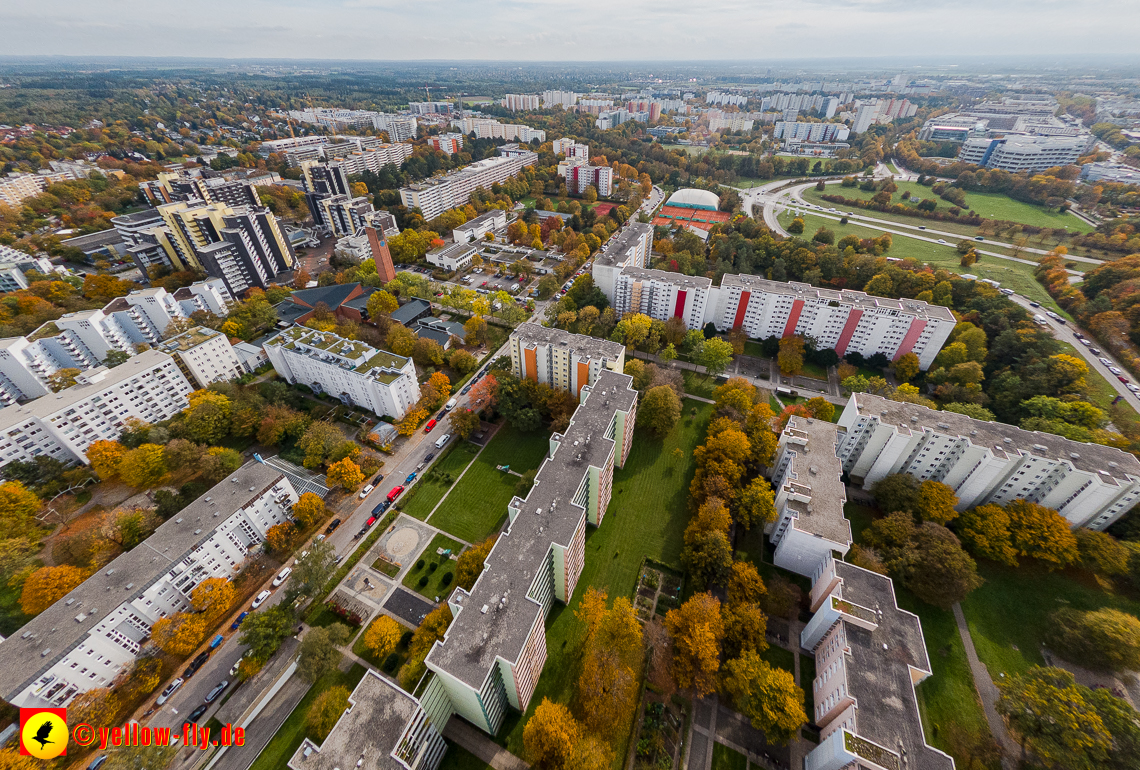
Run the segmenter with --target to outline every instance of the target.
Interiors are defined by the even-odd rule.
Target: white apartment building
[[[348,340],[328,332],[321,332],[300,326],[294,326],[269,340],[263,346],[275,370],[291,384],[304,384],[318,392],[324,392],[338,398],[347,405],[365,408],[377,415],[388,415],[399,419],[419,400],[420,392],[413,360],[356,341]]]
[[[41,453],[65,463],[87,462],[86,449],[97,440],[117,440],[128,417],[152,424],[170,418],[188,406],[187,395],[194,389],[169,355],[155,350],[148,350],[113,368],[101,367],[77,375],[77,385],[25,404],[8,406],[0,410],[0,466],[16,461],[29,461]]]
[[[288,112],[290,118],[306,123],[324,126],[334,131],[350,128],[371,128],[388,132],[390,142],[405,142],[415,138],[418,128],[416,117],[409,115],[395,115],[381,112],[362,110],[344,110],[321,108],[307,110],[292,110]],[[293,149],[304,145],[300,143],[285,144],[294,141],[282,139],[263,143],[260,152],[265,155],[281,151],[285,148]],[[319,139],[319,142],[307,141],[308,145],[322,143],[328,138],[319,137],[299,137],[300,140]],[[265,144],[271,144],[271,149],[266,151]]]
[[[505,108],[512,111],[523,110],[536,110],[540,108],[540,96],[534,95],[506,94],[499,104]]]
[[[1140,185],[1140,169],[1114,162],[1099,162],[1095,163],[1087,163],[1081,166],[1080,180],[1089,183],[1100,181],[1112,183]]]
[[[198,327],[158,344],[157,349],[172,356],[187,379],[198,387],[203,389],[216,382],[226,382],[242,376],[246,370],[224,333],[204,327]]]
[[[674,272],[627,266],[618,273],[614,286],[612,304],[618,319],[629,313],[641,313],[662,321],[675,317],[682,319],[688,329],[703,327],[712,290],[711,279],[701,276],[689,276]]]
[[[472,242],[480,240],[488,233],[506,228],[507,224],[506,212],[501,209],[492,209],[487,212],[476,217],[452,230],[453,239],[456,244]]]
[[[753,119],[745,117],[739,114],[730,113],[719,117],[709,117],[708,124],[709,131],[713,132],[726,131],[753,131],[755,122]]]
[[[587,159],[580,157],[570,157],[558,163],[557,172],[559,176],[565,179],[568,191],[578,194],[582,194],[592,185],[600,197],[608,197],[612,194],[614,173],[612,167],[591,165]],[[574,145],[579,148],[586,145]]]
[[[774,563],[778,566],[811,578],[833,553],[846,554],[852,542],[851,526],[844,516],[845,488],[841,479],[842,468],[836,452],[839,439],[836,426],[828,421],[792,416],[780,436],[770,479],[775,495],[776,520],[764,528],[775,548]]]
[[[631,219],[622,229],[614,234],[602,247],[595,258],[592,267],[592,275],[594,282],[613,304],[617,276],[624,267],[644,268],[648,263],[653,241],[653,228],[651,224],[635,222]]]
[[[546,135],[544,130],[534,129],[528,126],[519,124],[504,124],[494,119],[469,117],[450,121],[452,125],[458,128],[463,134],[468,135],[474,133],[477,138],[499,138],[509,141],[528,143],[535,139],[541,142],[545,141]]]
[[[589,146],[583,143],[579,143],[570,138],[562,138],[552,141],[552,152],[556,155],[560,154],[565,155],[566,159],[577,158],[589,160]]]
[[[513,373],[520,378],[525,378],[569,392],[579,398],[582,389],[594,384],[603,371],[623,372],[625,363],[625,347],[619,343],[541,326],[533,323],[523,323],[509,337]]]
[[[86,690],[108,686],[135,661],[158,619],[190,609],[191,592],[204,580],[212,578],[234,579],[249,553],[260,545],[270,527],[289,521],[298,496],[288,477],[276,468],[253,460],[162,525],[144,543],[116,558],[0,644],[0,691],[6,701],[19,707],[64,707]]]
[[[958,155],[958,160],[986,167],[1007,171],[1012,173],[1042,171],[1055,167],[1074,164],[1089,146],[1089,137],[1009,135],[1001,138],[969,138],[964,141]]]
[[[458,170],[400,189],[401,201],[408,208],[419,208],[425,220],[431,220],[448,210],[468,203],[471,193],[480,186],[488,191],[495,182],[503,182],[521,172],[524,167],[532,166],[538,161],[537,153],[516,148],[515,152],[508,149],[509,154],[478,161]]]
[[[366,171],[379,172],[383,166],[390,165],[399,166],[413,155],[413,144],[401,142],[397,143],[379,144],[378,146],[357,150],[337,158],[348,174],[362,174]],[[300,162],[289,164],[300,166]]]
[[[1015,499],[1025,499],[1059,511],[1072,525],[1102,531],[1134,506],[1140,495],[1140,460],[1121,450],[1097,444],[1077,442],[1053,434],[1029,431],[1011,425],[974,419],[966,416],[859,393],[852,395],[837,424],[846,431],[837,453],[853,482],[870,486],[889,474],[906,473],[920,480],[933,479],[949,486],[959,498],[959,511],[987,503],[1003,504]]]
[[[40,194],[46,186],[44,178],[37,174],[28,174],[11,173],[0,178],[0,201],[11,206],[17,206],[25,199]]]
[[[455,271],[470,266],[477,251],[475,246],[464,240],[444,247],[433,252],[429,252],[425,258],[428,263],[442,268],[449,271]]]
[[[847,140],[851,130],[845,125],[836,123],[809,123],[776,121],[774,138],[779,139],[818,142],[841,142]]]
[[[543,92],[542,97],[543,105],[548,109],[556,106],[560,106],[568,110],[576,104],[580,95],[571,91],[548,90]]]

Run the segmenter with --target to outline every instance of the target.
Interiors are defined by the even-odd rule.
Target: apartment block
[[[240,571],[248,553],[264,541],[269,527],[289,521],[298,495],[286,474],[272,466],[254,461],[245,465],[162,525],[145,542],[112,561],[0,644],[0,692],[11,705],[31,708],[64,707],[87,690],[108,686],[136,660],[156,621],[189,608],[192,590],[207,578],[233,579]]]
[[[986,167],[1015,173],[1043,171],[1054,167],[1075,164],[1078,158],[1088,150],[1091,137],[1009,135],[1001,138],[969,138],[964,141],[958,155],[958,160]]]
[[[611,236],[595,257],[591,271],[594,282],[613,303],[617,276],[624,267],[644,268],[648,263],[653,244],[653,225],[635,222],[631,219],[622,229]]]
[[[804,770],[841,770],[845,768],[921,768],[925,770],[954,770],[953,758],[927,744],[914,688],[932,673],[919,617],[898,607],[891,579],[828,556],[815,572],[811,597],[812,618],[800,634],[801,647],[814,653],[816,677],[812,684],[815,711],[811,720],[821,728],[819,745],[813,748],[804,760]]]
[[[701,276],[688,276],[681,273],[634,267],[625,267],[618,273],[614,286],[612,304],[619,319],[627,313],[642,313],[654,319],[665,320],[675,317],[682,319],[689,330],[703,327],[712,290],[711,279]]]
[[[451,132],[430,137],[428,141],[431,146],[440,151],[448,155],[454,154],[462,149],[464,136],[462,133],[455,132]]]
[[[410,115],[395,115],[376,111],[317,108],[309,110],[292,110],[288,112],[290,118],[306,123],[324,126],[334,131],[344,130],[350,128],[371,128],[388,133],[390,142],[405,142],[415,138],[419,124],[415,117]],[[290,148],[324,143],[328,137],[316,136],[276,140],[263,143],[259,151],[264,156]],[[270,149],[265,148],[266,143],[271,145]]]
[[[534,95],[506,94],[500,102],[500,105],[511,111],[524,110],[536,110],[540,108],[540,96]]]
[[[622,344],[524,322],[510,336],[512,371],[518,377],[549,385],[580,397],[583,389],[596,383],[604,371],[622,372],[625,364],[625,348]]]
[[[589,160],[589,147],[587,144],[579,143],[570,138],[561,138],[552,141],[552,152],[556,155],[562,154],[568,159],[577,158]]]
[[[464,134],[469,135],[473,133],[477,138],[503,139],[509,141],[528,143],[536,139],[540,142],[546,141],[546,131],[519,124],[504,124],[495,119],[467,117],[450,121],[452,125],[456,127]]]
[[[557,169],[558,175],[564,178],[569,191],[580,195],[584,193],[589,186],[593,186],[600,197],[609,197],[613,192],[613,169],[608,166],[596,166],[589,164],[587,159],[580,157],[569,157],[559,163]],[[575,147],[585,147],[585,145],[575,145]]]
[[[198,388],[204,389],[213,383],[233,380],[245,373],[245,369],[225,334],[205,327],[197,327],[158,344],[157,349],[173,357],[185,377]]]
[[[190,171],[168,172],[159,172],[156,180],[139,183],[139,187],[152,205],[158,205],[179,201],[199,200],[208,203],[219,203],[231,206],[249,206],[260,207],[262,203],[254,185],[242,180],[228,180],[213,172],[205,172],[196,169],[197,174]]]
[[[556,600],[566,605],[572,596],[584,564],[586,526],[601,526],[611,495],[614,468],[623,466],[631,446],[638,398],[629,376],[604,369],[592,384],[582,388],[582,400],[565,432],[551,435],[549,453],[537,473],[535,483],[525,499],[514,497],[508,507],[509,523],[487,557],[485,568],[471,590],[456,589],[447,601],[455,617],[443,640],[435,642],[425,661],[434,676],[424,695],[425,699],[434,694],[446,699],[451,711],[492,736],[498,732],[508,708],[525,713],[547,657],[545,620]]]
[[[378,349],[359,341],[348,340],[331,333],[295,326],[268,340],[263,346],[276,372],[292,384],[304,384],[316,391],[330,394],[349,406],[365,408],[379,416],[386,415],[399,419],[419,400],[420,392],[414,364],[411,359]]]
[[[505,229],[507,225],[507,219],[506,212],[500,209],[492,209],[457,227],[452,230],[453,239],[456,244],[472,242],[482,239],[486,234],[499,230]]]
[[[527,150],[519,150],[504,156],[500,148],[500,156],[478,161],[453,172],[400,189],[401,201],[408,208],[419,208],[425,219],[431,220],[448,210],[469,203],[471,192],[480,187],[489,190],[495,182],[503,182],[521,172],[524,167],[532,166],[537,162],[538,154]]]
[[[948,309],[917,300],[876,297],[860,291],[822,289],[796,282],[782,283],[750,275],[726,275],[722,278],[717,305],[711,320],[721,332],[741,326],[750,337],[760,339],[798,335],[814,339],[820,348],[833,348],[841,356],[852,351],[867,357],[881,352],[894,361],[908,352],[916,353],[922,370],[929,367],[955,326],[954,316]]]
[[[838,123],[809,123],[776,121],[774,138],[779,139],[818,142],[841,142],[847,140],[851,130],[846,126]]]
[[[1113,447],[1074,441],[1052,434],[1024,430],[1017,427],[864,394],[853,394],[837,424],[846,431],[837,450],[844,469],[855,483],[870,486],[889,474],[906,473],[920,480],[933,479],[949,486],[959,498],[959,511],[987,503],[1004,504],[1015,499],[1026,499],[1057,511],[1073,525],[1102,531],[1135,505],[1140,496],[1140,459]]]
[[[751,119],[738,114],[729,113],[721,117],[710,117],[708,120],[708,128],[710,132],[729,131],[752,131],[754,127],[755,121]]]
[[[10,173],[0,178],[0,201],[11,206],[18,206],[24,199],[38,195],[45,189],[45,181],[41,175],[31,174]]]
[[[774,562],[777,566],[813,578],[817,571],[833,553],[846,554],[852,542],[851,526],[844,516],[845,488],[841,480],[842,468],[836,452],[839,441],[837,427],[828,421],[792,416],[780,436],[770,478],[775,495],[776,519],[764,529],[775,549]]]
[[[558,106],[569,109],[575,105],[580,95],[574,92],[568,91],[548,90],[543,92],[542,97],[543,105],[549,109]]]
[[[169,355],[155,350],[148,350],[113,368],[100,367],[78,374],[74,386],[21,405],[13,405],[0,409],[0,466],[16,461],[29,461],[41,453],[65,463],[87,462],[86,449],[97,440],[117,440],[128,417],[153,424],[170,418],[188,406],[187,395],[194,389]]]

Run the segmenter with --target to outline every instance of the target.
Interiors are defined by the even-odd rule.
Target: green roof
[[[160,345],[160,349],[165,350],[170,350],[176,348],[181,351],[186,351],[203,343],[216,336],[222,333],[203,327],[197,327],[164,342]]]
[[[380,371],[373,374],[371,378],[388,385],[400,376],[399,371],[405,366],[408,359],[388,351],[380,350],[360,341],[346,339],[330,332],[323,332],[300,326],[292,326],[273,338],[268,342],[303,354],[305,352],[298,345],[324,351],[353,362],[365,356],[364,361],[351,370],[364,375],[375,369],[395,370],[390,372]],[[314,341],[314,337],[319,338],[319,342]]]

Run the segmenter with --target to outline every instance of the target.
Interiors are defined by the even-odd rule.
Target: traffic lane
[[[229,670],[241,659],[248,647],[237,642],[237,633],[217,650],[195,675],[180,687],[152,718],[150,726],[179,728],[187,719],[193,710],[204,703],[206,694],[222,681],[226,680],[230,681],[228,692],[236,686],[236,680],[229,675]],[[211,713],[225,697],[226,693],[222,693],[212,704],[207,714]],[[202,724],[207,720],[208,716],[204,715],[197,723]],[[178,675],[182,677],[189,660]]]

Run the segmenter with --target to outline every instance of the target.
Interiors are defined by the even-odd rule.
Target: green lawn
[[[826,370],[824,367],[805,361],[801,371],[802,376],[814,379],[821,380],[826,382],[828,378]]]
[[[462,747],[450,742],[447,751],[440,764],[439,770],[490,770],[491,766],[485,763]]]
[[[711,399],[716,386],[714,378],[706,378],[699,373],[685,369],[681,370],[684,381],[686,394],[693,395],[702,398],[707,398]]]
[[[448,557],[437,554],[438,549],[450,549],[454,555],[462,551],[463,545],[441,533],[436,535],[420,555],[417,561],[406,574],[402,582],[404,586],[419,593],[429,600],[435,601],[437,597],[445,597],[454,586],[455,562]],[[425,563],[421,569],[417,565],[421,560]],[[421,580],[427,576],[427,582],[421,586]],[[447,575],[451,575],[445,586],[444,581]],[[431,568],[433,564],[438,566],[433,572]]]
[[[800,676],[798,684],[805,693],[805,713],[808,715],[810,723],[815,721],[814,712],[814,688],[813,684],[816,677],[815,657],[811,655],[800,654]]]
[[[982,261],[967,268],[960,267],[960,256],[952,244],[944,245],[929,243],[892,232],[892,247],[886,256],[902,259],[913,259],[959,274],[970,274],[994,280],[1026,297],[1053,309],[1057,309],[1056,304],[1033,275],[1034,266],[983,254]],[[838,221],[831,220],[810,214],[802,216],[805,222],[804,238],[810,238],[823,225],[834,232],[837,240],[848,234],[853,234],[862,238],[875,237],[882,234],[883,230],[856,224],[840,225]],[[786,211],[780,215],[780,222],[786,226],[795,216],[790,212]],[[1076,269],[1082,269],[1078,262]]]
[[[507,506],[514,495],[519,477],[495,468],[499,465],[510,465],[512,470],[522,473],[538,467],[549,448],[549,437],[544,428],[532,433],[521,433],[504,424],[430,519],[428,523],[469,543],[479,542],[498,530],[507,513]]]
[[[336,670],[326,675],[313,684],[307,693],[253,763],[250,770],[278,770],[286,766],[288,761],[306,737],[305,719],[309,708],[314,700],[323,692],[337,685],[343,685],[351,692],[366,673],[366,669],[357,663],[347,672]]]
[[[1093,610],[1108,606],[1140,617],[1140,602],[1106,592],[1093,584],[1084,582],[1069,572],[1050,572],[1036,564],[1029,564],[1013,569],[987,562],[979,562],[979,573],[986,582],[969,595],[962,603],[978,655],[996,681],[1001,673],[1019,673],[1034,665],[1044,665],[1041,649],[1049,624],[1048,615],[1059,608],[1070,607],[1079,610]]]
[[[445,457],[435,461],[413,487],[411,496],[405,495],[396,508],[421,521],[427,518],[454,481],[470,463],[479,451],[479,446],[466,441],[457,441]]]
[[[761,343],[751,340],[746,340],[744,347],[744,354],[760,358],[764,358],[765,357]]]
[[[850,523],[854,542],[861,545],[864,541],[863,532],[872,525],[875,515],[875,509],[869,506],[848,501],[844,506],[844,515]]]
[[[774,645],[771,645],[759,656],[775,668],[781,668],[789,672],[794,674],[795,660],[795,653],[784,648]]]
[[[643,558],[647,557],[673,566],[679,563],[683,531],[688,521],[687,492],[694,470],[691,453],[703,440],[713,406],[686,399],[683,403],[683,415],[673,432],[661,441],[638,431],[624,468],[614,470],[612,498],[601,527],[588,529],[584,567],[569,607],[556,604],[548,620],[546,632],[548,657],[525,717],[509,716],[498,739],[513,753],[523,754],[522,729],[538,704],[546,697],[574,708],[579,667],[577,654],[581,625],[573,615],[586,589],[591,586],[606,591],[611,599],[632,594]],[[693,407],[698,411],[695,418],[688,416]],[[675,448],[682,451],[680,459],[673,455]],[[625,757],[624,750],[618,750],[618,757]]]
[[[714,743],[711,770],[745,770],[748,766],[748,761],[746,756],[720,743]]]

